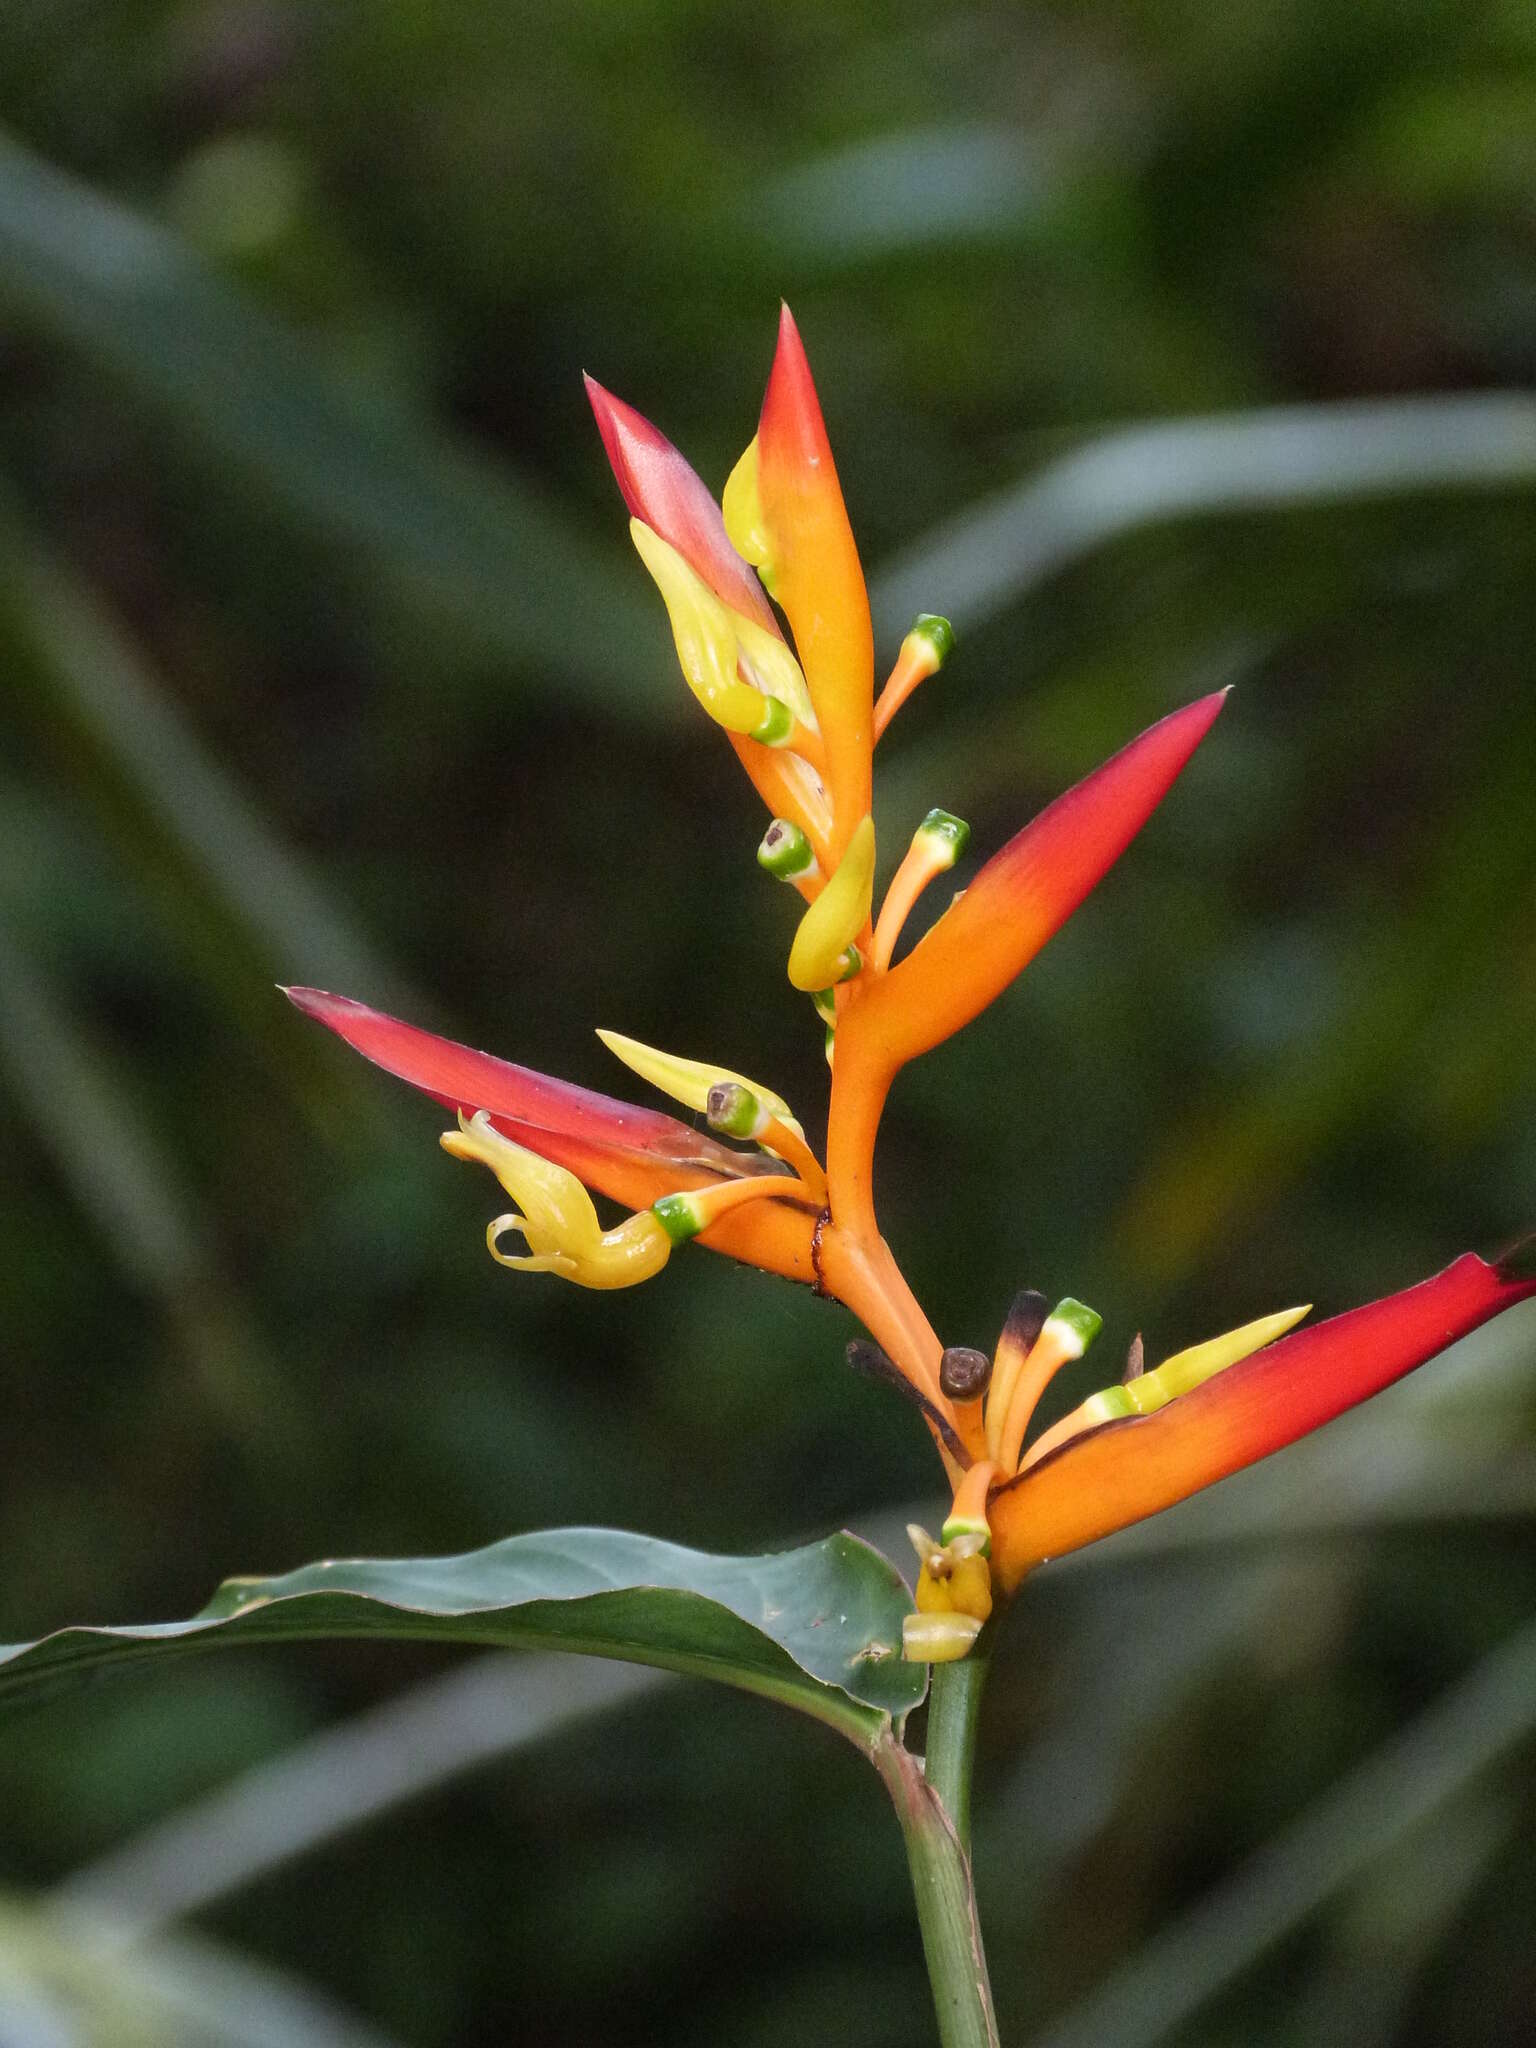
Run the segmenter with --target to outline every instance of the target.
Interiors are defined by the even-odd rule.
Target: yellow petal
[[[1031,1446],[1020,1467],[1026,1469],[1073,1437],[1107,1422],[1154,1413],[1182,1395],[1284,1335],[1310,1312],[1310,1304],[1279,1311],[1169,1357],[1157,1368],[1129,1382],[1098,1391],[1048,1430]]]
[[[654,1086],[696,1112],[705,1114],[709,1092],[717,1083],[734,1083],[747,1089],[779,1119],[802,1136],[801,1128],[781,1096],[763,1085],[721,1065],[687,1059],[650,1046],[619,1033],[599,1028],[596,1035],[615,1057]]]
[[[522,1212],[497,1218],[487,1230],[487,1246],[498,1263],[531,1271],[548,1271],[588,1288],[607,1290],[638,1284],[662,1269],[671,1254],[672,1239],[650,1210],[642,1210],[611,1231],[603,1232],[589,1194],[574,1174],[524,1148],[494,1129],[484,1111],[470,1118],[460,1117],[459,1129],[445,1134],[440,1142],[451,1155],[488,1166]],[[528,1256],[502,1253],[498,1238],[515,1228],[528,1244]]]
[[[714,721],[734,732],[758,736],[768,709],[764,693],[743,682],[737,674],[738,650],[737,619],[676,550],[638,518],[630,521],[633,542],[666,603],[680,665],[693,694]]]
[[[759,442],[755,435],[732,470],[722,497],[722,511],[728,537],[738,553],[757,569],[766,587],[772,592],[774,577],[773,550],[762,507],[759,479]]]
[[[811,731],[817,730],[817,724],[807,684],[799,663],[781,638],[745,616],[732,613],[732,622],[736,631],[738,663],[750,682],[785,705]]]
[[[796,988],[806,992],[821,991],[839,978],[843,957],[867,923],[870,915],[875,862],[875,832],[872,818],[866,815],[855,829],[844,856],[825,888],[805,912],[796,934],[789,957],[788,978]]]
[[[1153,1372],[1130,1384],[1127,1390],[1133,1394],[1149,1380],[1156,1381],[1165,1401],[1194,1388],[1210,1377],[1284,1335],[1310,1313],[1310,1303],[1271,1314],[1169,1357]]]
[[[440,1143],[453,1157],[487,1166],[522,1211],[522,1227],[532,1253],[559,1252],[573,1257],[599,1241],[602,1229],[588,1191],[573,1173],[515,1143],[494,1128],[483,1111],[470,1118],[460,1117],[458,1130],[444,1134]]]

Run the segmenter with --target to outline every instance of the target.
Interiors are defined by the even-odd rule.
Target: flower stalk
[[[1000,2048],[974,1885],[969,1838],[970,1795],[979,1708],[989,1666],[989,1646],[984,1639],[968,1659],[935,1667],[930,1695],[926,1759],[917,1759],[892,1735],[877,1748],[874,1759],[891,1797],[904,1838],[925,1959],[942,2048]]]

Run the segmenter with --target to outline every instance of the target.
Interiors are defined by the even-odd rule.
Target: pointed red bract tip
[[[1155,1414],[1112,1422],[1070,1441],[994,1496],[990,1511],[995,1563],[1004,1586],[1012,1588],[1029,1569],[1162,1510],[1294,1441],[1381,1390],[1501,1312],[1536,1295],[1536,1281],[1468,1253],[1430,1280],[1291,1334],[1212,1377]]]
[[[798,328],[788,305],[782,304],[777,343],[760,417],[760,462],[776,469],[812,471],[831,463],[831,453],[817,392]]]
[[[283,990],[298,1009],[325,1025],[370,1061],[456,1111],[486,1110],[494,1118],[617,1154],[736,1177],[757,1163],[667,1115],[620,1101],[441,1037],[354,1000],[319,990],[301,987]],[[552,1157],[561,1157],[536,1139],[512,1131],[517,1140]]]
[[[949,910],[863,1004],[888,1056],[899,1066],[959,1030],[997,997],[1070,917],[1142,829],[1205,737],[1226,700],[1222,689],[1166,716],[1040,813],[993,857]]]
[[[456,1112],[485,1111],[504,1136],[573,1173],[589,1188],[632,1209],[644,1208],[666,1193],[716,1184],[722,1179],[781,1170],[775,1162],[737,1153],[664,1114],[640,1109],[439,1037],[350,999],[311,988],[282,988],[295,1007],[334,1031],[363,1056]],[[806,1283],[814,1279],[813,1238],[815,1218],[808,1208],[766,1200],[726,1215],[698,1239],[707,1248]]]
[[[616,480],[630,513],[650,526],[687,561],[721,601],[777,634],[777,622],[755,573],[731,545],[716,500],[677,448],[637,411],[610,393],[588,375],[584,384]]]
[[[810,369],[793,317],[785,305],[781,313],[778,342],[761,412],[758,441],[758,492],[771,547],[773,594],[788,618],[824,739],[825,777],[832,804],[839,855],[870,806],[873,729],[873,641],[867,592]]]

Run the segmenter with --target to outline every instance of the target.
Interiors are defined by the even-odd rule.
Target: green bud
[[[864,963],[858,948],[854,945],[848,945],[839,957],[835,979],[839,983],[852,979],[860,973]]]
[[[693,1196],[685,1192],[661,1197],[651,1205],[652,1212],[674,1244],[684,1244],[696,1236],[704,1225]]]
[[[757,850],[758,863],[769,873],[782,880],[789,882],[817,872],[817,864],[808,837],[800,827],[785,819],[775,818],[770,824]]]
[[[787,743],[793,730],[794,716],[789,707],[776,697],[762,693],[763,711],[759,722],[751,731],[751,737],[770,747],[782,747]]]
[[[814,1007],[823,1020],[830,1025],[836,1025],[836,1004],[834,991],[829,988],[813,992],[812,999]]]
[[[967,822],[939,808],[931,809],[922,821],[914,838],[928,845],[936,855],[942,855],[943,867],[951,867],[965,854],[970,838],[970,828]]]
[[[955,637],[951,622],[943,616],[925,613],[917,615],[908,637],[918,636],[928,641],[933,653],[936,668],[942,666],[954,650]]]
[[[720,1082],[709,1088],[704,1112],[711,1128],[725,1135],[745,1139],[754,1138],[767,1120],[763,1107],[754,1093],[742,1084],[733,1082]]]
[[[1065,1356],[1071,1358],[1082,1357],[1102,1327],[1102,1319],[1095,1311],[1071,1297],[1066,1297],[1056,1306],[1048,1320],[1047,1327],[1056,1326]]]

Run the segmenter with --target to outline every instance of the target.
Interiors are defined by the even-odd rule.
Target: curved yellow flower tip
[[[1023,1459],[1023,1470],[1070,1439],[1101,1424],[1134,1415],[1150,1414],[1285,1335],[1310,1312],[1310,1303],[1276,1312],[1171,1356],[1156,1369],[1096,1393],[1042,1435]]]
[[[676,550],[638,518],[631,518],[630,529],[635,546],[666,603],[680,665],[691,690],[708,715],[727,730],[754,738],[769,746],[784,746],[793,734],[794,708],[768,689],[759,689],[739,676],[740,630],[752,623],[730,611]],[[772,644],[772,636],[759,626],[752,628],[760,643]],[[780,648],[784,661],[794,661],[786,649]]]
[[[661,1270],[670,1256],[673,1238],[650,1210],[638,1212],[614,1230],[603,1232],[589,1194],[575,1175],[504,1137],[482,1111],[469,1118],[460,1115],[458,1129],[444,1134],[439,1142],[452,1156],[487,1166],[520,1208],[495,1220],[487,1229],[488,1249],[499,1264],[527,1271],[551,1272],[593,1290],[612,1290],[640,1283]],[[500,1251],[500,1237],[511,1229],[520,1232],[528,1246],[528,1256],[514,1256]]]
[[[724,489],[721,506],[726,532],[736,551],[755,568],[770,594],[774,591],[775,571],[772,542],[763,509],[760,487],[759,437],[754,436],[732,470]]]
[[[793,986],[806,993],[815,993],[848,976],[847,954],[870,918],[875,862],[875,831],[872,817],[866,814],[858,825],[834,874],[801,919],[789,956],[788,975]]]
[[[781,1121],[802,1136],[804,1132],[782,1097],[762,1084],[717,1064],[692,1060],[651,1047],[617,1032],[599,1028],[596,1035],[612,1054],[642,1078],[696,1112],[707,1115],[710,1090],[723,1082],[744,1088]]]

